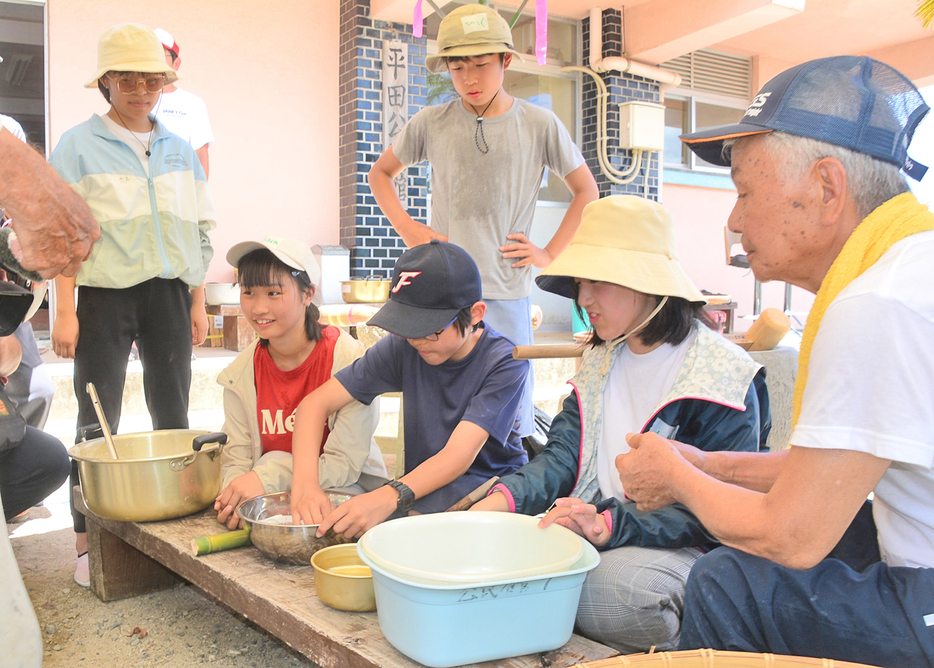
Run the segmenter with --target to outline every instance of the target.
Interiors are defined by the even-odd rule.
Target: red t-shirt
[[[255,383],[257,396],[257,415],[259,422],[262,448],[263,452],[278,450],[291,453],[296,408],[302,399],[329,379],[333,365],[334,349],[339,336],[338,328],[329,326],[322,329],[322,336],[307,359],[298,367],[289,371],[283,371],[276,365],[265,346],[257,345],[253,358]],[[329,434],[329,427],[325,423],[320,453]]]

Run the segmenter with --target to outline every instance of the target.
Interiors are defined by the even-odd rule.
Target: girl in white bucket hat
[[[117,433],[129,354],[134,341],[138,347],[146,399],[154,429],[187,429],[192,347],[204,342],[208,326],[202,284],[213,253],[208,234],[215,224],[215,214],[202,167],[189,144],[166,129],[152,114],[164,85],[177,77],[163,57],[163,47],[153,31],[139,24],[121,24],[106,30],[99,39],[97,66],[85,87],[99,89],[110,108],[63,133],[49,161],[61,177],[79,193],[100,225],[101,236],[75,278],[55,278],[56,310],[52,333],[53,350],[60,357],[74,359],[75,394],[78,401],[77,429],[79,436],[98,419],[85,387],[93,381],[112,431]],[[74,512],[78,562],[74,578],[81,586],[90,586],[84,517]],[[75,467],[72,484],[78,484]]]
[[[633,196],[610,196],[587,205],[571,245],[535,280],[541,288],[575,300],[575,307],[589,316],[593,331],[579,372],[571,381],[574,390],[553,422],[544,451],[514,475],[503,478],[475,508],[534,514],[546,512],[542,526],[557,522],[579,533],[603,551],[600,565],[586,577],[576,622],[583,634],[626,653],[677,648],[685,584],[691,565],[714,541],[693,515],[678,505],[651,512],[639,511],[627,498],[615,467],[615,458],[628,450],[627,433],[652,431],[706,450],[759,450],[765,443],[771,423],[763,369],[742,350],[706,327],[705,300],[678,262],[671,216],[660,204]]]

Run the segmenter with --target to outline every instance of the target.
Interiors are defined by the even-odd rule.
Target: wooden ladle
[[[115,459],[119,459],[114,443],[112,435],[107,421],[100,403],[96,388],[92,382],[87,382],[86,389],[91,399],[100,423],[105,440],[111,455]]]

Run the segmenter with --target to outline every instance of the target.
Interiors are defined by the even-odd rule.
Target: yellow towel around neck
[[[934,216],[925,205],[921,204],[912,193],[907,192],[890,199],[872,212],[857,226],[834,261],[822,282],[807,320],[800,347],[798,371],[794,389],[792,423],[793,427],[797,424],[801,409],[804,390],[807,383],[809,356],[823,317],[830,304],[843,289],[880,259],[885,252],[898,241],[920,232],[934,230]]]

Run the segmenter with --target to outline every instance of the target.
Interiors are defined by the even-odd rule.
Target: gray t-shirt
[[[584,159],[563,124],[551,111],[517,98],[505,114],[482,120],[489,152],[482,154],[475,143],[476,116],[459,100],[422,109],[405,126],[393,143],[394,157],[407,166],[427,160],[432,168],[432,229],[447,236],[451,242],[465,249],[479,266],[485,299],[522,299],[531,293],[531,267],[511,268],[512,260],[505,260],[497,248],[509,242],[505,237],[512,233],[529,233],[545,168],[549,168],[562,178],[582,165]]]

